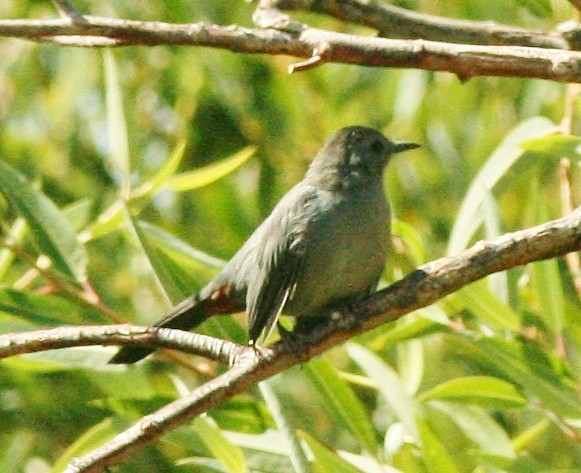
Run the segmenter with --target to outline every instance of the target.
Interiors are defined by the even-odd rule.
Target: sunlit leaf
[[[564,157],[579,157],[581,154],[581,137],[578,136],[566,135],[558,133],[554,133],[543,137],[526,140],[519,145],[525,150],[548,155],[558,160]]]
[[[153,177],[148,180],[132,192],[132,199],[151,196],[171,178],[176,171],[183,158],[186,145],[185,141],[180,141],[169,157]]]
[[[124,222],[123,212],[126,204],[121,200],[117,200],[103,212],[96,219],[88,228],[81,232],[79,237],[82,242],[86,242],[97,239],[120,229]]]
[[[256,147],[247,147],[227,158],[200,168],[177,175],[170,179],[168,183],[169,188],[178,191],[185,191],[195,189],[206,186],[214,182],[232,172],[246,162],[256,151]]]
[[[87,255],[83,246],[78,242],[76,234],[63,214],[47,196],[37,189],[21,174],[0,159],[0,189],[4,195],[18,211],[26,221],[36,244],[40,251],[49,257],[58,271],[82,284],[86,279]]]
[[[527,403],[526,398],[511,384],[503,380],[487,376],[467,376],[446,381],[421,394],[418,399],[422,401],[428,401],[438,399],[445,400],[494,408],[511,408],[523,406]]]
[[[130,182],[131,176],[127,127],[124,111],[122,94],[119,82],[117,66],[112,50],[104,50],[105,77],[108,133],[110,155],[112,164],[121,177],[121,195],[127,199],[130,193]]]
[[[519,452],[526,449],[532,443],[538,441],[542,434],[546,432],[552,425],[551,420],[545,418],[537,422],[523,431],[517,436],[512,440],[512,445],[515,451]]]
[[[416,394],[423,379],[424,373],[424,352],[422,340],[412,339],[397,345],[397,362],[398,372],[407,392],[411,394]]]

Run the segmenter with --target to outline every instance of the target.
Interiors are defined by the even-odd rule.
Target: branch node
[[[293,21],[288,15],[275,8],[272,8],[259,5],[252,15],[252,19],[255,25],[264,29],[272,29],[287,32],[297,33],[304,30],[307,27],[301,23]]]
[[[301,72],[307,70],[323,65],[327,60],[330,55],[331,49],[331,44],[325,42],[314,48],[312,55],[309,59],[290,65],[288,69],[289,73]]]

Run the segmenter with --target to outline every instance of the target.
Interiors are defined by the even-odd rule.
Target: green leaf
[[[81,319],[80,314],[87,316],[87,311],[83,310],[68,300],[60,297],[56,295],[46,294],[41,295],[25,291],[7,288],[0,288],[0,311],[22,319],[31,324],[41,327],[61,326],[65,324],[70,324],[79,323]],[[2,319],[2,326],[5,328],[10,323]],[[91,318],[95,318],[93,314],[90,312]],[[96,321],[102,322],[102,318]],[[89,318],[86,316],[85,321]]]
[[[168,187],[176,191],[186,191],[203,187],[208,185],[227,175],[235,170],[247,161],[256,151],[256,147],[246,147],[229,157],[215,163],[210,164],[201,168],[186,172],[171,178],[168,182]]]
[[[27,232],[26,221],[22,218],[18,218],[7,232],[6,241],[11,244],[21,244]],[[11,250],[7,248],[0,248],[0,281],[3,281],[14,260],[15,256]]]
[[[414,264],[417,266],[424,264],[427,259],[424,240],[417,228],[410,224],[398,219],[394,219],[392,223],[392,233],[395,237],[399,237],[403,242],[407,251],[411,257]]]
[[[546,18],[552,15],[552,8],[550,0],[516,0],[517,3],[528,10],[532,14],[540,18]]]
[[[112,418],[107,418],[89,429],[85,432],[74,442],[67,448],[54,464],[50,473],[60,473],[66,468],[68,464],[73,458],[78,457],[100,446],[114,436],[117,432]]]
[[[440,440],[423,419],[417,418],[416,422],[421,442],[424,462],[427,472],[432,473],[460,473]]]
[[[311,361],[305,365],[305,371],[308,376],[327,402],[325,404],[331,412],[335,421],[343,425],[355,436],[365,449],[374,454],[379,449],[374,429],[369,420],[369,415],[348,384],[339,375],[336,370],[325,356]]]
[[[457,292],[448,297],[446,303],[451,304],[455,310],[465,309],[468,310],[481,320],[492,325],[494,327],[511,330],[515,332],[519,330],[521,326],[520,316],[507,305],[503,303],[495,296],[491,293],[486,285],[483,281],[479,281],[463,288]]]
[[[417,438],[417,429],[415,423],[415,419],[417,407],[413,399],[409,396],[396,372],[375,354],[360,345],[353,343],[349,343],[346,347],[348,355],[356,362],[366,375],[374,381],[379,391],[390,407],[393,413],[404,425],[408,434],[410,434],[413,438]]]
[[[482,456],[490,460],[494,460],[500,466],[506,466],[508,462],[516,458],[516,454],[512,447],[510,439],[505,431],[484,410],[474,407],[439,402],[431,404],[431,407],[445,413],[462,431],[467,438],[477,445],[477,454]]]
[[[309,463],[303,446],[295,430],[292,426],[292,416],[287,415],[284,411],[278,396],[275,393],[271,386],[272,380],[265,380],[258,384],[259,389],[267,407],[272,415],[277,428],[286,441],[289,449],[289,457],[297,473],[310,473]]]
[[[515,451],[519,452],[525,450],[534,442],[538,441],[541,435],[547,431],[552,425],[552,421],[545,418],[534,424],[519,434],[519,435],[512,439],[512,446]]]
[[[487,376],[468,376],[450,380],[442,383],[421,394],[417,399],[423,402],[439,399],[469,404],[475,404],[480,406],[500,409],[507,408],[521,407],[527,404],[527,399],[511,384],[503,380]]]
[[[86,242],[97,239],[120,229],[124,222],[124,210],[126,203],[122,200],[117,200],[112,204],[96,218],[95,222],[86,229],[82,231],[79,237],[82,242]]]
[[[191,287],[186,284],[186,286],[179,284],[182,280],[183,272],[176,274],[177,267],[161,252],[157,246],[150,241],[141,227],[141,223],[134,219],[126,210],[126,220],[133,234],[141,246],[151,265],[154,271],[154,274],[162,290],[167,296],[172,304],[176,304],[184,299],[189,295]]]
[[[559,133],[553,133],[543,137],[526,140],[519,145],[525,150],[551,156],[558,160],[564,157],[577,157],[581,156],[581,137],[577,136],[566,135]]]
[[[397,345],[397,365],[399,375],[408,393],[416,395],[424,375],[424,352],[422,340],[415,339],[406,341]]]
[[[454,224],[449,241],[448,254],[457,254],[466,248],[483,221],[481,207],[487,194],[523,154],[523,150],[519,145],[526,139],[547,135],[555,131],[555,125],[546,118],[536,117],[521,123],[509,133],[488,159],[472,182],[468,191],[463,201],[459,212]]]
[[[532,285],[537,296],[541,307],[541,317],[547,327],[555,334],[561,334],[563,330],[565,322],[565,301],[563,285],[559,272],[558,263],[556,259],[550,259],[533,263],[530,267],[532,278]],[[546,204],[542,202],[538,188],[539,179],[537,178],[532,187],[530,194],[530,200],[531,204],[534,208],[537,222],[544,222],[550,219],[546,208]]]
[[[483,338],[474,342],[480,357],[492,364],[506,376],[519,385],[527,392],[539,399],[545,407],[552,410],[560,417],[577,419],[581,418],[581,398],[578,392],[571,388],[553,372],[539,361],[535,360],[535,354],[530,350],[525,350],[521,343],[514,341],[507,341],[490,338]]]
[[[491,239],[498,237],[502,234],[500,219],[500,214],[497,203],[491,191],[483,188],[483,199],[482,204],[484,225],[486,238]],[[506,271],[496,273],[492,274],[487,277],[487,281],[491,292],[501,301],[507,305],[509,301],[508,279]]]
[[[133,191],[132,195],[132,199],[147,197],[151,197],[157,190],[167,183],[168,180],[173,176],[180,164],[183,158],[186,145],[185,141],[180,141],[170,156],[154,176]]]
[[[75,233],[67,219],[51,200],[41,192],[35,189],[33,185],[21,174],[0,159],[0,190],[27,222],[31,234],[40,252],[46,254],[60,273],[82,283],[86,281],[87,255],[84,248],[79,242]]]
[[[434,305],[427,308],[421,309],[386,327],[382,327],[382,332],[378,334],[374,331],[372,335],[364,334],[359,338],[365,341],[365,345],[374,351],[378,351],[384,348],[403,341],[421,337],[441,330],[441,324],[448,321],[445,314],[440,308]]]
[[[121,196],[127,201],[130,195],[131,176],[127,127],[124,111],[122,93],[119,83],[117,67],[112,50],[106,49],[104,53],[106,97],[107,113],[108,135],[110,148],[111,162],[115,170],[120,174],[121,180]]]
[[[300,436],[306,441],[314,455],[314,468],[317,473],[361,473],[361,471],[323,445],[317,440],[306,432],[300,432]]]
[[[229,441],[216,424],[208,415],[203,415],[196,418],[193,423],[200,437],[216,459],[220,461],[229,472],[234,473],[245,473],[246,469],[246,461],[243,452]]]

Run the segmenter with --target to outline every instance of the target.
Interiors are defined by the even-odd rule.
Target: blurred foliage
[[[579,202],[579,138],[557,134],[557,126],[569,113],[573,118],[573,136],[579,127],[577,98],[568,109],[567,95],[578,92],[576,86],[520,79],[475,78],[464,84],[450,74],[411,70],[386,70],[331,64],[294,75],[286,73],[291,57],[256,57],[209,49],[166,47],[128,47],[109,52],[3,39],[0,43],[0,161],[1,172],[0,329],[2,333],[71,324],[109,323],[118,320],[150,324],[175,300],[202,286],[245,240],[283,194],[299,178],[325,139],[343,125],[360,124],[377,127],[393,138],[422,142],[421,150],[394,160],[385,178],[395,217],[393,249],[382,285],[394,280],[423,262],[460,249],[478,240],[561,216],[559,164],[562,155],[571,157],[574,198]],[[517,268],[469,287],[433,306],[369,333],[301,368],[290,370],[269,382],[282,410],[272,413],[256,389],[177,429],[115,470],[121,472],[295,471],[282,424],[290,425],[308,447],[316,471],[472,472],[476,473],[578,471],[581,460],[581,307],[568,266],[560,259]],[[4,360],[0,368],[0,472],[60,472],[68,459],[94,448],[144,415],[224,369],[204,360],[193,360],[194,370],[178,366],[162,354],[132,368],[105,365],[114,349],[97,347],[37,354]],[[566,0],[490,1],[456,0],[445,2],[398,2],[402,6],[429,13],[549,30],[575,15]],[[75,1],[81,11],[97,15],[177,22],[205,21],[250,25],[252,3],[199,1],[93,2]],[[1,1],[2,18],[44,18],[56,15],[49,1]],[[202,331],[244,342],[244,320],[226,317],[205,323]],[[363,31],[320,16],[296,13],[311,24],[346,31]],[[87,301],[85,294],[98,294],[99,303]]]

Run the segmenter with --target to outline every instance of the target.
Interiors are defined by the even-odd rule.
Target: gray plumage
[[[325,309],[370,292],[375,288],[385,263],[390,231],[390,212],[383,188],[383,171],[391,155],[419,146],[408,142],[393,143],[376,130],[366,127],[355,126],[342,129],[330,138],[313,161],[304,179],[290,190],[217,276],[200,291],[173,308],[156,326],[173,328],[190,329],[216,314],[230,313],[247,309],[250,343],[254,344],[262,334],[268,335],[281,313],[299,317],[320,315]],[[153,350],[128,346],[121,349],[111,363],[131,363],[149,354]]]

